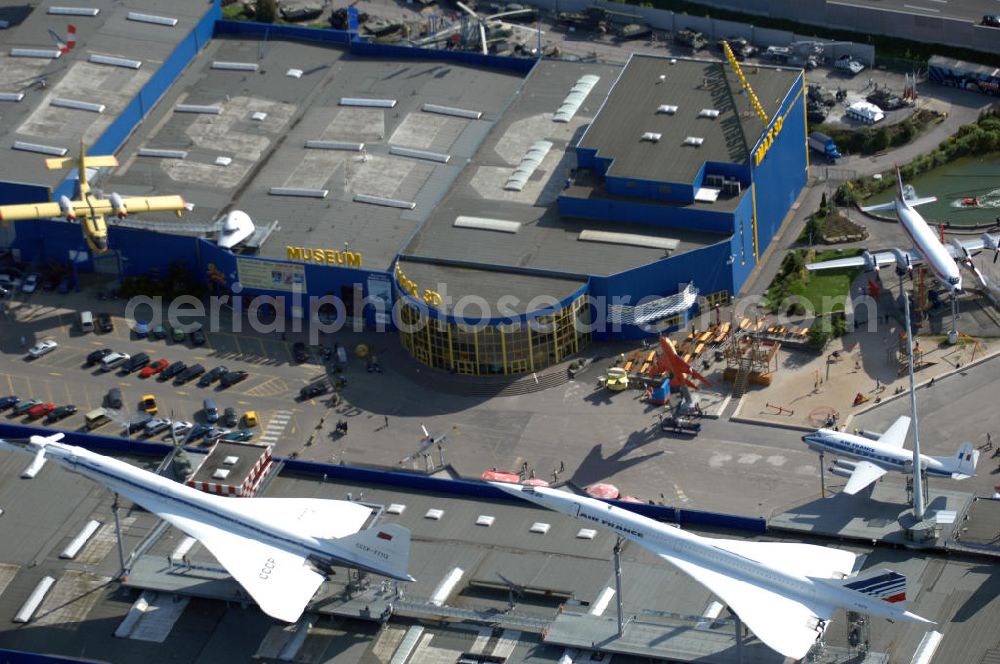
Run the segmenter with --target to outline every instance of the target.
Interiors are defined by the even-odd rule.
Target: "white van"
[[[101,359],[101,369],[103,372],[107,372],[122,364],[130,359],[130,355],[125,353],[113,352]]]
[[[80,313],[79,324],[81,332],[86,333],[94,331],[94,319],[91,311],[84,311]]]

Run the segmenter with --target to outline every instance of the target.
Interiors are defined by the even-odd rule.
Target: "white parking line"
[[[940,13],[940,10],[931,8],[915,6],[914,5],[904,4],[903,7],[907,8],[921,11],[925,11],[935,13]]]

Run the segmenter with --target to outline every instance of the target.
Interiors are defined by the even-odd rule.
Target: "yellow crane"
[[[109,250],[105,217],[112,214],[124,219],[130,212],[149,212],[174,211],[179,216],[186,210],[190,209],[181,196],[177,195],[142,197],[124,197],[114,192],[107,198],[98,196],[92,191],[87,179],[87,167],[118,167],[118,160],[112,155],[87,155],[82,141],[79,157],[53,158],[44,160],[48,170],[78,169],[79,183],[76,198],[72,199],[64,195],[55,202],[7,205],[0,206],[0,221],[32,220],[63,217],[68,221],[79,221],[84,236],[93,254],[103,254]]]

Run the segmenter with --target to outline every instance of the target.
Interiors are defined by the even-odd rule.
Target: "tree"
[[[255,0],[254,17],[257,22],[273,23],[277,18],[277,14],[278,4],[277,0]]]
[[[815,319],[812,325],[809,329],[808,338],[809,343],[815,350],[822,350],[828,343],[832,335],[830,320],[824,317]]]

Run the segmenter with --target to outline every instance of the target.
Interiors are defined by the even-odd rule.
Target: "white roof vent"
[[[664,104],[657,107],[657,113],[669,114],[672,115],[676,113],[679,108],[675,105],[670,105]]]
[[[716,118],[720,115],[720,111],[716,109],[706,109],[708,108],[700,110],[699,117],[708,118],[712,119]]]
[[[492,526],[495,521],[495,517],[487,515],[479,515],[476,521],[476,525],[481,526],[488,527]]]
[[[234,465],[239,461],[239,457],[235,455],[229,455],[224,458],[223,463],[226,465]]]
[[[701,137],[687,136],[684,141],[684,145],[699,147],[702,145],[705,139]]]
[[[403,504],[393,503],[385,511],[390,514],[399,515],[403,513],[407,506]]]
[[[641,140],[650,142],[654,143],[658,142],[661,138],[661,133],[653,132],[644,132],[641,137]]]
[[[580,539],[593,540],[596,535],[596,530],[592,529],[585,528],[581,528],[576,535],[576,538]]]
[[[439,520],[443,517],[444,511],[440,509],[429,509],[425,514],[425,518],[433,520]]]
[[[544,535],[548,532],[550,528],[550,524],[542,522],[534,522],[530,529],[530,532]]]
[[[666,81],[666,75],[664,74],[660,74],[658,77],[658,83],[662,83]]]
[[[214,471],[212,477],[214,479],[222,480],[227,478],[230,473],[230,469],[219,468]]]

